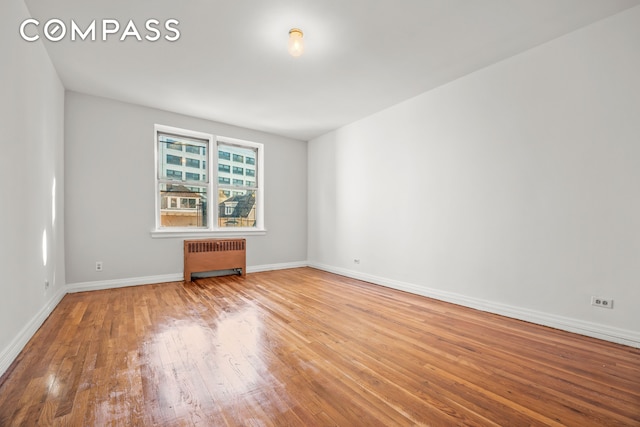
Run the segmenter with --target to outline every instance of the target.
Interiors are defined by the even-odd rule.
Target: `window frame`
[[[151,233],[152,238],[175,237],[179,238],[210,237],[227,237],[257,235],[266,235],[264,219],[264,145],[256,142],[222,136],[164,125],[154,124],[154,164],[155,226]],[[161,208],[160,185],[169,181],[169,178],[163,179],[159,176],[159,141],[157,136],[162,133],[167,133],[185,137],[201,139],[207,141],[208,150],[206,160],[208,167],[203,169],[209,177],[206,187],[206,197],[210,206],[207,210],[207,227],[167,227],[161,225]],[[255,166],[256,222],[256,227],[218,227],[218,220],[219,211],[218,206],[219,177],[218,173],[219,145],[230,145],[255,150],[257,159]]]

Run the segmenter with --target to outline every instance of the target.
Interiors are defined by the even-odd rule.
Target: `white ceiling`
[[[62,19],[68,26],[72,19],[84,29],[92,20],[117,19],[124,26],[132,18],[145,37],[144,22],[148,19],[178,19],[181,36],[178,41],[139,42],[131,37],[122,43],[116,35],[107,41],[43,41],[64,85],[68,89],[305,140],[317,136],[593,22],[640,4],[640,0],[95,0],[24,0],[33,16],[43,23],[52,18]],[[288,30],[299,26],[305,33],[306,53],[300,58],[291,58],[286,51]]]

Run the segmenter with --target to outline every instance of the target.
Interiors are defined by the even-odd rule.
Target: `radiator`
[[[230,270],[241,269],[241,276],[246,276],[246,239],[209,239],[205,240],[184,240],[184,280],[187,282],[191,281],[191,274],[198,272],[206,272],[220,270]]]

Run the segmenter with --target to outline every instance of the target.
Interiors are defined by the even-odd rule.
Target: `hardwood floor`
[[[640,426],[640,350],[505,318],[306,268],[198,280],[190,285],[179,282],[67,295],[0,381],[0,425],[137,426],[344,426],[465,425]]]

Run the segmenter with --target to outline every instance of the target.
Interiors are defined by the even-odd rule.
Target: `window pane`
[[[176,165],[182,165],[182,157],[178,156],[170,155],[166,155],[166,162],[167,164]]]
[[[178,184],[160,184],[161,214],[161,226],[166,227],[206,227],[207,209],[206,187]]]
[[[185,166],[195,168],[200,168],[200,160],[195,159],[191,158],[187,158],[186,157]]]
[[[229,192],[220,190],[218,193],[218,226],[222,228],[233,227],[256,227],[256,192],[253,190],[233,191],[233,195],[229,195]]]
[[[166,173],[167,178],[172,179],[182,180],[182,173],[183,172],[170,169],[168,169],[167,168]]]

